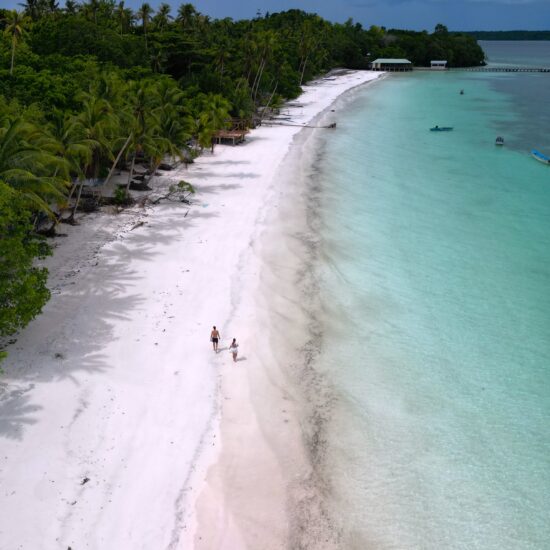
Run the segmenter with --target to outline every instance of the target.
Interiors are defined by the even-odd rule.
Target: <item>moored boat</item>
[[[453,129],[453,127],[440,127],[436,125],[435,127],[430,128],[430,131],[452,131]]]
[[[538,151],[534,149],[531,152],[531,154],[535,159],[544,164],[549,165],[550,165],[550,157],[549,157]]]
[[[504,138],[500,136],[498,136],[495,141],[495,145],[500,146],[504,145]]]

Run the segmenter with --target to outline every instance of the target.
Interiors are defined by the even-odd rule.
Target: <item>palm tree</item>
[[[300,63],[299,67],[300,77],[299,85],[302,85],[307,64],[312,53],[318,48],[318,43],[315,39],[315,34],[310,21],[305,21],[303,27],[299,45]]]
[[[239,42],[238,48],[239,56],[239,61],[243,68],[242,77],[246,82],[250,83],[250,77],[252,72],[254,61],[257,56],[258,45],[252,33],[247,33]],[[242,78],[237,83],[238,89],[242,83]]]
[[[9,15],[6,19],[7,24],[5,32],[11,36],[12,47],[11,48],[11,56],[10,75],[13,75],[14,62],[17,43],[21,38],[24,31],[23,27],[26,21],[25,15],[21,12],[13,11],[9,12]]]
[[[150,57],[151,61],[151,67],[154,73],[159,73],[163,72],[163,66],[166,61],[166,57],[160,50],[156,50]]]
[[[180,89],[166,81],[161,81],[158,85],[156,91],[156,98],[159,105],[153,112],[155,119],[155,128],[164,154],[170,155],[172,159],[176,158],[184,159],[183,150],[189,150],[188,143],[192,136],[189,132],[190,120],[181,105],[184,95]],[[153,174],[158,167],[158,164],[153,168]]]
[[[102,72],[95,80],[92,84],[89,89],[90,94],[102,99],[108,102],[114,110],[123,103],[123,96],[125,92],[125,86],[119,75],[117,73],[109,72]]]
[[[197,23],[197,27],[200,32],[204,34],[208,31],[208,27],[210,23],[210,16],[201,14],[198,14],[197,19],[196,17]]]
[[[112,107],[117,109],[118,115],[118,122],[115,134],[112,138],[110,143],[111,155],[114,159],[106,179],[103,185],[105,187],[109,182],[120,160],[130,144],[133,138],[135,129],[132,125],[132,114],[128,102],[128,97],[132,98],[132,90],[135,85],[131,83],[127,86],[113,73],[104,73],[97,81],[93,88],[93,93],[98,96],[108,101]]]
[[[16,118],[5,118],[0,128],[0,179],[20,192],[32,210],[43,212],[50,216],[54,216],[50,203],[64,200],[66,193],[67,184],[65,179],[54,175],[65,167],[65,161],[57,157],[45,148],[39,146],[38,142],[42,133],[33,125],[20,116]]]
[[[128,193],[133,176],[134,169],[137,156],[154,150],[154,137],[155,119],[151,116],[154,106],[155,108],[153,91],[149,85],[144,85],[137,82],[131,82],[128,88],[127,92],[129,100],[123,115],[123,120],[125,120],[128,134],[127,147],[127,151],[131,153],[131,165],[126,190]]]
[[[267,64],[270,59],[277,44],[277,37],[273,31],[269,30],[259,34],[258,39],[259,64],[252,87],[252,91],[254,102],[256,100],[264,70]]]
[[[189,118],[187,129],[192,136],[195,144],[195,155],[201,150],[212,145],[212,138],[216,131],[211,121],[206,114],[194,111]]]
[[[170,5],[166,4],[167,3],[162,3],[159,7],[156,14],[153,19],[156,28],[160,31],[164,30],[168,25],[170,20],[173,19],[170,13],[171,9]]]
[[[192,137],[188,134],[180,121],[175,117],[176,113],[169,106],[167,109],[163,109],[158,113],[153,115],[154,121],[145,152],[147,152],[150,161],[151,181],[155,174],[165,155],[169,155],[173,159],[177,157],[182,161],[184,158],[182,150],[185,146],[187,140]]]
[[[115,16],[117,20],[120,30],[120,35],[122,36],[124,32],[128,31],[130,25],[134,18],[134,15],[131,9],[125,7],[125,4],[123,0],[121,0],[116,7],[115,12]]]
[[[229,113],[231,109],[231,105],[227,99],[220,95],[211,93],[207,95],[203,94],[199,94],[195,99],[192,106],[191,126],[190,130],[197,144],[201,149],[208,146],[214,147],[212,138],[217,131],[227,127],[230,119]]]
[[[155,90],[156,100],[159,107],[164,108],[170,106],[177,108],[181,107],[185,96],[181,89],[170,80],[163,79],[158,81]]]
[[[87,12],[92,14],[94,22],[97,26],[97,18],[98,10],[99,12],[101,6],[100,4],[100,0],[89,0],[89,3],[84,6],[84,7]]]
[[[229,50],[230,46],[229,41],[225,37],[221,37],[223,38],[217,43],[216,43],[210,51],[213,56],[213,63],[220,75],[220,83],[221,83],[223,76],[226,64],[231,57],[231,54]]]
[[[55,14],[59,9],[59,3],[55,0],[45,0],[45,8],[47,12],[51,14]]]
[[[202,112],[206,114],[213,125],[218,130],[227,127],[230,117],[229,113],[231,109],[231,105],[229,101],[220,94],[213,94],[209,93],[204,99],[202,103]]]
[[[42,4],[41,0],[27,0],[23,3],[19,3],[20,6],[24,8],[24,13],[31,18],[32,21],[36,21],[41,16],[42,12]]]
[[[127,150],[131,155],[131,163],[126,188],[126,193],[128,193],[133,179],[136,160],[139,154],[145,157],[162,159],[162,153],[160,149],[162,144],[158,137],[156,130],[156,121],[152,119],[144,131],[140,129],[136,119],[133,122],[133,130],[130,134],[130,140]]]
[[[178,14],[176,20],[182,27],[185,32],[191,29],[194,18],[199,14],[191,3],[181,4],[178,10]]]
[[[147,3],[143,3],[137,12],[137,16],[142,22],[143,33],[144,32],[146,52],[148,51],[147,34],[147,30],[149,22],[150,22],[153,11],[152,7]]]
[[[97,178],[99,174],[100,167],[104,164],[106,160],[111,158],[110,142],[114,133],[119,124],[118,118],[114,115],[112,106],[107,100],[90,93],[81,93],[82,105],[82,110],[76,118],[82,129],[84,138],[94,143],[90,163],[86,166],[85,173],[86,177]]]
[[[57,156],[64,159],[66,163],[63,172],[64,177],[69,180],[76,176],[68,198],[69,202],[78,187],[78,195],[70,216],[65,221],[73,222],[79,203],[86,170],[92,159],[92,151],[100,145],[97,141],[85,137],[85,131],[80,120],[60,111],[53,111],[52,121],[47,128],[47,133],[44,138],[43,146]]]
[[[76,1],[74,0],[66,0],[65,5],[65,12],[72,15],[76,14],[78,5]]]
[[[242,119],[249,117],[254,111],[254,106],[249,85],[247,79],[242,77],[237,80],[237,84],[234,91],[230,94],[230,100],[232,104],[232,112],[236,114],[236,116]]]
[[[188,150],[187,144],[192,137],[188,130],[185,123],[185,119],[181,120],[177,115],[177,112],[171,105],[163,108],[158,114],[157,123],[157,130],[160,139],[164,140],[165,144],[165,153],[169,155],[173,158],[178,157],[183,159],[182,150]]]

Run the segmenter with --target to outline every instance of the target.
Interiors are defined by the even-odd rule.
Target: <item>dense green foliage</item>
[[[221,94],[231,103],[233,116],[251,116],[255,103],[297,96],[303,82],[332,67],[367,68],[369,61],[379,57],[407,57],[417,65],[429,65],[430,59],[447,59],[450,66],[478,65],[484,61],[483,53],[473,38],[465,34],[449,33],[443,25],[438,25],[433,33],[393,30],[372,26],[368,30],[350,20],[343,24],[332,24],[315,15],[296,10],[266,15],[252,20],[234,21],[230,19],[214,20],[200,13],[190,4],[183,4],[173,16],[168,5],[162,4],[155,12],[146,2],[136,13],[113,0],[94,0],[81,4],[69,1],[63,10],[56,3],[43,0],[27,0],[24,14],[0,10],[0,30],[4,30],[0,50],[0,93],[28,104],[37,100],[45,108],[77,109],[74,99],[78,90],[85,90],[103,71],[115,72],[122,80],[148,78],[160,73],[171,76],[182,90]],[[15,81],[7,77],[11,71],[16,77]]]
[[[550,40],[550,30],[542,31],[535,31],[514,30],[510,31],[472,31],[464,33],[478,40],[510,40],[521,41],[525,40],[542,41]]]
[[[33,265],[35,258],[43,257],[50,252],[47,245],[32,233],[31,217],[24,200],[20,195],[0,180],[0,338],[8,336],[18,329],[24,326],[39,313],[49,297],[49,292],[46,287],[47,271],[43,268],[38,268]]]
[[[397,30],[393,29],[388,31],[385,39],[388,45],[382,57],[405,57],[418,66],[430,66],[431,60],[448,60],[448,67],[455,67],[474,66],[483,64],[485,58],[483,51],[474,39],[466,34],[449,32],[444,25],[438,24],[431,35],[425,31],[419,32]]]
[[[432,34],[383,29],[374,26],[367,30],[350,20],[343,24],[331,24],[316,15],[294,10],[243,21],[213,20],[197,11],[191,4],[182,4],[175,15],[167,4],[161,4],[155,12],[146,2],[135,12],[112,0],[67,1],[63,9],[53,0],[25,0],[23,12],[0,10],[0,181],[0,277],[0,337],[26,324],[40,309],[48,295],[45,285],[46,271],[34,268],[32,260],[45,252],[35,233],[48,221],[50,233],[59,221],[73,221],[86,180],[104,179],[107,185],[116,167],[129,169],[128,186],[116,192],[114,200],[126,204],[131,198],[128,193],[136,162],[145,163],[153,173],[165,157],[192,159],[201,149],[211,146],[214,133],[230,125],[232,117],[251,124],[268,107],[299,94],[302,83],[334,67],[365,68],[375,57],[406,57],[423,66],[433,59],[448,59],[450,66],[477,65],[483,61],[483,53],[471,36],[450,33],[440,24]]]

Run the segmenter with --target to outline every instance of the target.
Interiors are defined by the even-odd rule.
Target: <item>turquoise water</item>
[[[515,107],[521,103],[521,75],[508,77],[506,90],[502,90],[500,77],[473,73],[450,72],[397,75],[365,88],[337,112],[338,131],[320,135],[321,151],[314,183],[323,190],[314,200],[320,246],[317,268],[322,306],[322,348],[316,367],[332,388],[331,413],[325,427],[326,448],[319,466],[326,481],[327,506],[338,531],[342,549],[548,549],[550,543],[550,169],[530,158],[525,128],[549,138],[535,107],[528,112]],[[550,104],[549,74],[539,87],[540,100]],[[455,127],[451,133],[434,133],[427,130],[435,124]],[[508,146],[494,147],[494,138],[504,128]]]

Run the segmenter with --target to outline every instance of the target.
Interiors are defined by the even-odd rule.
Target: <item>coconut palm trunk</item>
[[[72,185],[71,190],[67,198],[67,203],[69,203],[73,196],[75,192],[78,187],[78,181]]]
[[[84,183],[83,179],[79,181],[78,189],[78,193],[76,201],[70,216],[69,218],[73,223],[79,204],[83,188]]]
[[[130,189],[131,181],[132,181],[135,164],[136,156],[136,152],[134,152],[132,159],[132,161],[128,179],[126,189],[126,193],[128,194]]]
[[[151,166],[152,171],[151,174],[149,181],[149,185],[152,186],[153,179],[156,177],[156,173],[159,167],[163,160],[163,157],[160,155],[155,157],[152,165]]]
[[[273,91],[270,96],[268,101],[262,112],[262,114],[260,118],[261,121],[263,121],[263,119],[276,92],[276,91],[278,84],[278,80],[275,84]]]
[[[303,61],[303,63],[301,69],[300,81],[299,85],[301,86],[303,82],[306,66],[309,56],[310,55],[306,55]]]
[[[262,58],[252,86],[252,90],[251,90],[254,101],[256,100],[256,97],[257,93],[260,83],[264,68],[265,60]]]
[[[12,76],[14,67],[15,57],[15,52],[18,40],[22,37],[24,31],[25,17],[23,13],[14,10],[7,13],[4,20],[7,24],[5,29],[5,33],[11,36],[12,41],[11,48],[10,76]]]
[[[133,136],[131,132],[126,141],[115,159],[107,176],[107,177],[102,186],[102,190],[109,182],[112,177],[118,163],[122,155],[128,146]]]
[[[14,62],[16,45],[16,41],[15,34],[12,39],[12,48],[11,57],[10,76],[14,75],[13,74]]]

